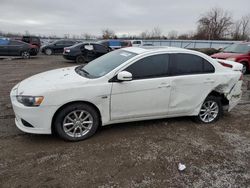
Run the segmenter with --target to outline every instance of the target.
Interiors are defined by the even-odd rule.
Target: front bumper
[[[21,131],[29,133],[38,134],[50,134],[52,133],[51,128],[53,115],[55,114],[57,107],[55,106],[42,106],[42,105],[38,107],[27,107],[17,101],[16,96],[17,89],[12,89],[10,96],[12,105],[15,115],[15,121],[16,125]],[[28,127],[23,124],[21,120],[22,119],[26,121],[32,125],[34,127]]]

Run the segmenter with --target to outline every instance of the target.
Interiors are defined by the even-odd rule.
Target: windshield
[[[233,44],[229,46],[224,49],[223,52],[234,53],[242,53],[244,54],[249,52],[250,50],[250,44]]]
[[[91,78],[96,78],[101,77],[105,75],[123,63],[137,55],[137,54],[123,50],[118,50],[111,52],[92,61],[86,65],[87,66],[82,65],[76,68],[76,72],[81,75],[84,76]]]

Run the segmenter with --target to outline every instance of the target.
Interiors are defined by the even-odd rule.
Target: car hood
[[[79,86],[79,83],[83,84],[88,82],[90,79],[83,77],[79,75],[75,72],[75,67],[67,67],[69,68],[65,68],[57,69],[41,73],[28,78],[19,83],[17,94],[20,95],[40,95],[46,92],[47,92],[60,89],[65,89],[70,88],[75,86]]]
[[[235,53],[231,53],[219,52],[221,53],[217,53],[210,56],[213,58],[224,59],[237,57],[241,55],[242,55],[244,54]]]

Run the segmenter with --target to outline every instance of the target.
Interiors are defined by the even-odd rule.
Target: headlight
[[[42,102],[44,98],[43,96],[27,96],[17,95],[16,97],[18,102],[22,103],[25,106],[33,107],[35,106],[39,106]]]
[[[228,58],[225,60],[231,61],[235,61],[237,59],[235,58]]]
[[[70,51],[70,49],[65,49],[65,52],[69,53]]]

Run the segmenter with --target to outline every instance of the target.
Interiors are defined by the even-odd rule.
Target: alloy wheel
[[[74,138],[78,138],[83,136],[87,134],[91,129],[93,125],[93,119],[92,115],[88,112],[84,110],[75,110],[66,115],[63,121],[63,129],[65,133],[69,136]]]
[[[205,101],[202,106],[200,111],[199,116],[202,121],[206,123],[212,122],[217,117],[219,113],[219,108],[218,104],[214,101],[212,101],[208,100],[210,101]]]
[[[23,53],[22,51],[22,56],[24,59],[28,59],[30,56],[29,52],[25,51]]]

